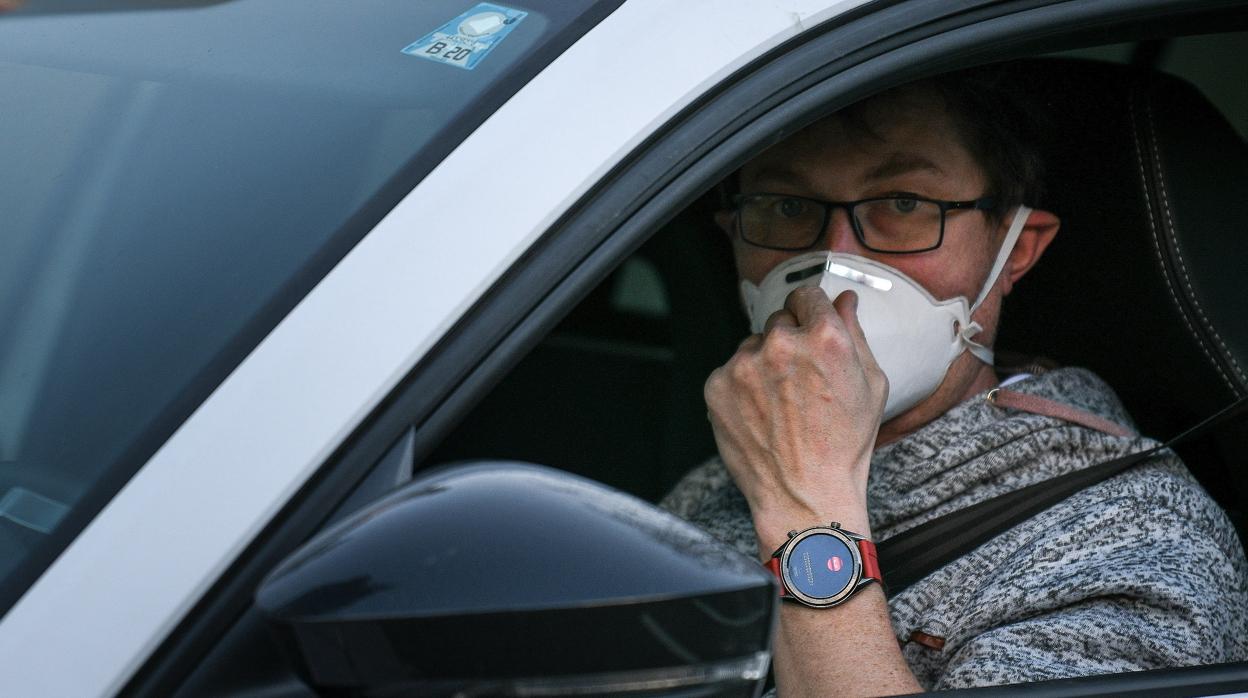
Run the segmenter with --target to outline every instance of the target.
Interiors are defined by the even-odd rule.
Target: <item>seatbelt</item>
[[[877,543],[878,558],[888,596],[896,595],[934,571],[1075,493],[1120,473],[1178,444],[1203,434],[1248,412],[1248,396],[1244,396],[1211,416],[1160,445],[1031,485],[939,517]]]

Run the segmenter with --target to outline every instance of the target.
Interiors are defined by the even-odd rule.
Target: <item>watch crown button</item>
[[[792,538],[796,536],[798,532],[795,530],[790,530],[787,534],[789,538]]]
[[[834,529],[840,529],[841,527],[839,522],[834,521],[830,523],[830,527]]]

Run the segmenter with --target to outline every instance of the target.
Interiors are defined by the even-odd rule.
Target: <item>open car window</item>
[[[587,475],[657,502],[683,472],[715,454],[700,390],[708,372],[723,363],[748,332],[726,238],[711,218],[727,202],[724,188],[709,189],[600,283],[425,461],[429,463],[476,458],[513,458],[545,463]],[[1248,126],[1248,92],[1233,78],[1242,71],[1242,52],[1248,33],[1230,32],[1097,46],[1051,54],[1053,58],[1124,64],[1146,62],[1145,66],[1192,82],[1242,134]],[[1235,512],[1243,507],[1231,492],[1221,503]],[[540,411],[520,407],[541,404]]]

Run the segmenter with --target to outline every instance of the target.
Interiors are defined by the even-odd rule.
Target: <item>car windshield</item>
[[[619,3],[563,0],[486,3],[456,0],[103,2],[32,0],[0,16],[0,308],[0,612],[7,610],[55,556],[264,335],[387,211],[493,110]]]

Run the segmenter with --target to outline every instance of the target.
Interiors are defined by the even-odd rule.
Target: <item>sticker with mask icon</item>
[[[402,53],[470,70],[474,68],[527,16],[527,12],[489,3],[480,3],[433,31],[402,49]]]

